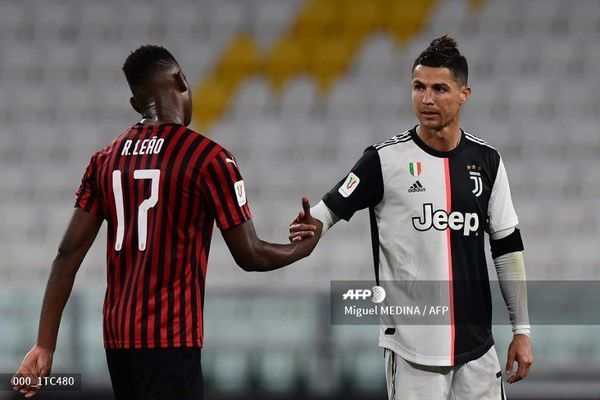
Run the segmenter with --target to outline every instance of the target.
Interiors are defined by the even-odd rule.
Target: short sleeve
[[[347,221],[351,218],[356,211],[369,207],[373,207],[380,203],[383,197],[383,180],[379,155],[375,148],[369,147],[363,154],[353,167],[348,175],[340,181],[323,197],[323,201],[332,212],[337,216]]]
[[[251,215],[246,194],[245,184],[241,174],[236,160],[229,152],[222,150],[209,162],[203,175],[203,184],[209,200],[214,212],[217,225],[221,230],[227,230],[240,225],[245,222],[251,219]]]
[[[102,219],[106,218],[102,210],[100,194],[97,182],[98,176],[97,172],[99,167],[98,164],[98,154],[95,154],[91,159],[82,179],[79,188],[76,193],[76,198],[75,207],[94,215]]]
[[[514,227],[518,225],[518,218],[515,211],[512,200],[510,190],[508,179],[504,164],[500,157],[496,178],[493,185],[488,208],[488,223],[487,232],[491,234]]]

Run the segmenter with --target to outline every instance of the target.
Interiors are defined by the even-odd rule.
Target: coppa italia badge
[[[419,176],[422,172],[422,163],[420,162],[410,162],[409,165],[409,171],[412,176]]]
[[[360,178],[353,173],[351,171],[348,176],[342,185],[338,190],[338,191],[342,196],[346,198],[350,196],[352,193],[358,186],[360,182]]]

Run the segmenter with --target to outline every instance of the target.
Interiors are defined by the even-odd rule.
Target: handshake
[[[323,227],[323,223],[311,215],[309,198],[305,196],[306,197],[302,197],[302,208],[299,212],[297,217],[290,223],[288,239],[293,243],[302,241],[304,239],[308,239],[316,236],[315,246],[321,235]]]

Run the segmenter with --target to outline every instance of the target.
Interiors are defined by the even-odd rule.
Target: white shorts
[[[415,364],[405,360],[389,349],[384,349],[386,379],[389,400],[506,400],[502,377],[501,368],[493,345],[484,355],[477,359],[466,363],[450,367],[427,366]]]

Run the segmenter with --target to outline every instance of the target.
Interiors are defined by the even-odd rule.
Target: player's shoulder
[[[227,163],[234,162],[237,166],[237,162],[232,152],[231,152],[225,147],[216,141],[208,137],[202,133],[193,130],[188,128],[189,134],[192,135],[196,135],[200,136],[203,140],[199,143],[205,148],[206,154],[206,162],[202,164],[206,165],[218,163]]]
[[[374,145],[369,146],[369,149],[373,149],[379,152],[383,149],[392,146],[399,145],[404,143],[408,143],[412,141],[412,135],[410,129],[403,132],[385,140],[381,142],[373,144]]]
[[[487,142],[487,141],[469,132],[463,130],[465,145],[465,151],[476,158],[482,160],[483,163],[488,165],[491,171],[497,171],[501,161],[501,156],[498,150]]]
[[[494,153],[499,155],[499,151],[485,140],[468,131],[463,130],[464,136],[466,143],[475,148],[484,151]]]

